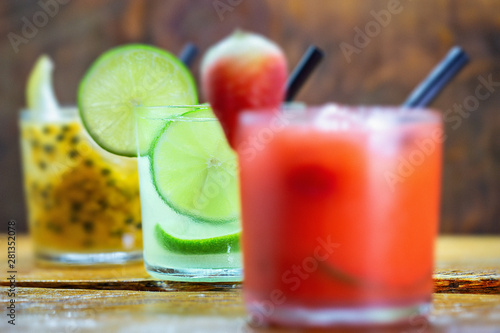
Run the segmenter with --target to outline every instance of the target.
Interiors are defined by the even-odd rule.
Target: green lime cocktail
[[[89,69],[81,83],[78,94],[78,104],[82,122],[95,142],[104,149],[116,155],[137,157],[139,176],[145,267],[151,275],[159,279],[186,281],[238,281],[242,279],[239,239],[240,235],[238,186],[235,154],[229,147],[218,120],[207,105],[197,105],[196,85],[187,68],[176,57],[165,51],[148,45],[128,45],[113,49],[100,56]]]
[[[208,106],[177,106],[135,107],[140,190],[142,209],[145,266],[149,273],[155,277],[170,280],[197,281],[239,281],[242,277],[239,237],[240,230],[238,186],[236,156],[227,143],[219,123]]]

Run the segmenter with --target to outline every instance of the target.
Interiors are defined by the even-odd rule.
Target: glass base
[[[378,306],[358,308],[332,308],[314,309],[295,306],[285,307],[279,306],[270,311],[264,312],[261,305],[251,303],[247,305],[250,316],[252,326],[261,326],[274,325],[304,327],[326,327],[336,325],[356,326],[373,325],[402,324],[408,320],[412,320],[417,317],[422,317],[427,315],[430,310],[430,302],[426,302],[405,306],[396,306],[388,307]]]
[[[145,263],[145,267],[148,273],[155,278],[163,280],[175,281],[198,282],[238,282],[242,281],[243,273],[241,268],[231,268],[209,269],[193,269],[185,268],[187,269],[169,268],[149,265],[146,261]]]
[[[124,251],[95,253],[61,253],[37,251],[35,254],[35,260],[41,263],[53,264],[70,265],[107,265],[140,262],[143,258],[142,251],[123,252]]]

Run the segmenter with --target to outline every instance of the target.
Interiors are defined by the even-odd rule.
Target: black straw
[[[198,52],[198,48],[192,43],[187,43],[184,47],[178,57],[186,66],[186,67],[190,67],[196,57]]]
[[[424,81],[421,82],[413,91],[409,97],[404,103],[403,106],[412,108],[428,106],[454,77],[469,61],[468,55],[459,47],[455,46],[449,51],[447,55],[433,70]]]
[[[285,100],[289,102],[293,100],[298,92],[315,68],[320,62],[324,56],[324,54],[322,50],[315,46],[310,46],[293,71],[290,76],[287,82],[286,91],[286,96]]]

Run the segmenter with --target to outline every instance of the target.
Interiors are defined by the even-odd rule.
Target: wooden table
[[[27,236],[18,236],[16,244],[16,309],[15,326],[8,324],[7,307],[9,303],[9,277],[6,254],[1,261],[0,270],[2,276],[0,283],[0,332],[153,332],[218,332],[303,332],[296,330],[254,328],[247,325],[241,297],[241,284],[175,283],[156,280],[148,276],[141,264],[103,268],[86,269],[37,267],[33,263],[31,242]],[[417,319],[403,326],[378,328],[339,328],[327,332],[500,332],[500,237],[456,237],[446,236],[439,239],[437,249],[437,265],[434,276],[435,288],[431,314],[428,321]],[[0,235],[0,250],[7,254],[7,235]],[[325,332],[320,330],[310,330],[316,332]]]

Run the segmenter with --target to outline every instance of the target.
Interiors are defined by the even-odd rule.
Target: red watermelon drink
[[[241,114],[235,142],[239,158],[243,230],[242,239],[244,258],[244,298],[255,324],[280,324],[298,326],[326,326],[336,324],[365,324],[399,322],[427,312],[431,298],[434,242],[437,232],[440,190],[441,154],[443,137],[440,117],[431,111],[390,108],[352,108],[329,105],[282,117],[270,112],[252,111]]]

